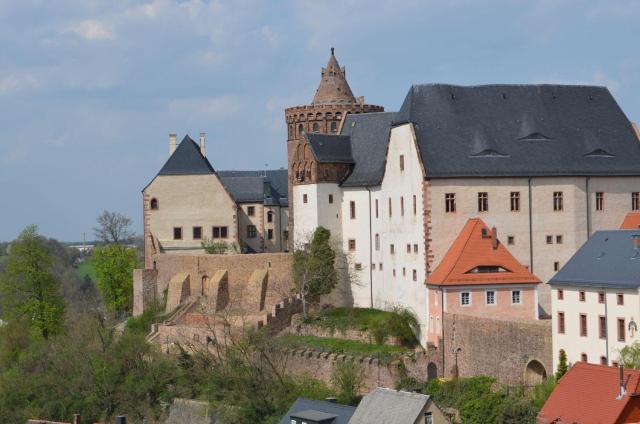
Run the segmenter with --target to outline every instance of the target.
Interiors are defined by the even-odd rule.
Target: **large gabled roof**
[[[202,154],[198,145],[187,135],[186,135],[173,153],[161,169],[158,175],[186,175],[209,174],[214,174],[214,169],[206,157]]]
[[[427,395],[394,390],[386,388],[376,388],[362,399],[349,423],[350,424],[393,423],[415,423],[423,410],[431,398]]]
[[[528,271],[526,267],[519,263],[499,240],[493,240],[492,232],[482,220],[478,218],[469,219],[434,272],[428,276],[428,284],[450,286],[459,285],[500,284],[537,284],[541,281]],[[483,267],[499,268],[501,272],[484,272],[488,269]]]
[[[618,423],[630,401],[637,401],[638,392],[640,381],[640,370],[624,369],[623,380],[626,393],[622,398],[616,399],[620,392],[620,369],[613,367],[577,362],[571,368],[560,380],[539,413],[537,422],[556,423]],[[636,409],[640,406],[635,404]]]
[[[640,246],[635,243],[640,236],[640,229],[635,230],[622,230],[600,231],[593,234],[549,282],[549,284],[558,286],[563,285],[580,285],[597,287],[634,288],[640,287]]]
[[[567,85],[503,85],[459,86],[444,84],[425,84],[411,87],[393,124],[414,123],[421,155],[427,177],[549,176],[572,175],[640,175],[640,142],[631,124],[606,87]]]

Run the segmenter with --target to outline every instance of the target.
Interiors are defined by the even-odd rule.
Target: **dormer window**
[[[467,273],[491,273],[510,272],[512,272],[500,266],[494,265],[480,265],[476,267],[471,269],[472,270],[467,271]]]
[[[156,198],[152,198],[150,202],[150,209],[153,210],[158,210],[159,208],[158,200]]]

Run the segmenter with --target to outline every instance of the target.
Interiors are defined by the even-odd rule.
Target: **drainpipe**
[[[440,305],[441,309],[441,318],[442,350],[442,377],[445,378],[445,369],[446,371],[445,362],[445,353],[446,349],[445,344],[446,346],[445,337],[445,328],[444,305],[444,289],[441,285],[440,289],[441,293],[441,301]]]
[[[374,308],[373,295],[373,291],[372,284],[373,286],[372,257],[372,253],[373,249],[372,242],[372,222],[371,211],[372,213],[371,204],[371,191],[370,187],[367,187],[369,204],[368,212],[369,220],[369,263],[368,265],[370,277],[370,308]]]
[[[529,230],[530,264],[530,271],[533,275],[534,271],[534,265],[533,258],[534,260],[533,247],[533,242],[532,219],[532,179],[530,176],[528,179],[528,198],[529,206],[528,204],[529,214]]]
[[[608,307],[607,292],[606,288],[602,288],[604,289],[605,297],[605,303],[604,301],[605,309],[605,341],[606,353],[607,365],[609,365],[609,328],[608,323],[609,325],[608,316]]]
[[[585,185],[586,197],[586,202],[587,224],[587,239],[591,238],[590,237],[591,229],[591,218],[589,196],[589,187],[590,177],[586,177]]]

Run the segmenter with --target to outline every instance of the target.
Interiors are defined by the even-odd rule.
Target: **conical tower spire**
[[[357,102],[346,79],[345,67],[341,68],[334,54],[334,49],[332,46],[330,57],[326,67],[321,70],[321,80],[313,100],[313,105],[324,104],[347,104]]]

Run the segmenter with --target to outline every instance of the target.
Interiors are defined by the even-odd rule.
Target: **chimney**
[[[73,417],[72,424],[80,424],[80,414],[74,414]]]
[[[620,384],[619,388],[620,390],[618,395],[615,400],[620,400],[625,395],[624,378],[624,367],[621,363],[619,366],[619,384]]]
[[[172,155],[176,149],[176,140],[177,138],[176,133],[169,133],[169,154]]]
[[[495,251],[498,247],[498,245],[497,230],[495,226],[491,228],[492,245],[492,247]]]
[[[203,156],[206,156],[206,144],[205,146],[206,140],[206,133],[202,132],[201,131],[199,138],[200,151]]]

